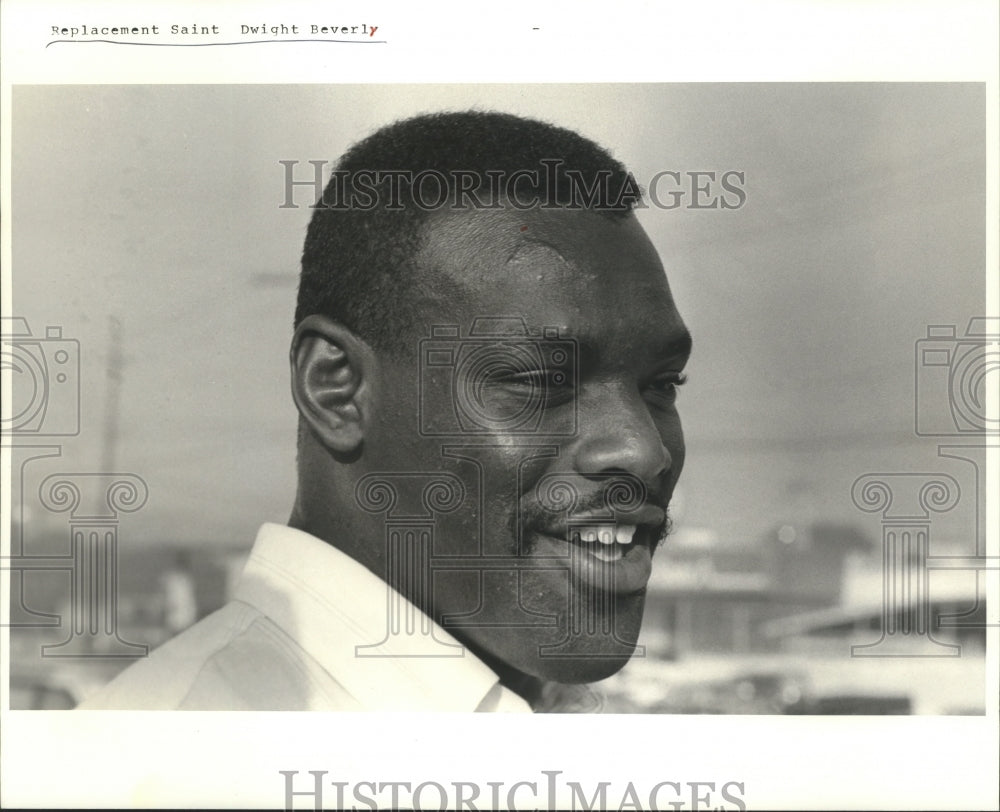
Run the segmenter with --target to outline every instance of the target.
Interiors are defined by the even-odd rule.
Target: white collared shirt
[[[80,706],[84,709],[292,710],[379,710],[531,712],[527,702],[500,684],[497,675],[457,641],[365,567],[336,548],[304,532],[276,524],[265,524],[260,530],[232,600],[137,663]],[[390,635],[390,624],[399,630]]]

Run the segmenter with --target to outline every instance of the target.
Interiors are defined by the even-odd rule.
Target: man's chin
[[[614,675],[627,664],[635,652],[639,626],[624,629],[620,627],[615,634],[568,635],[565,628],[543,627],[500,630],[492,629],[492,633],[463,636],[462,642],[470,646],[472,652],[498,673],[504,681],[512,687],[524,680],[573,684],[596,682]]]
[[[592,683],[611,677],[623,668],[630,658],[617,656],[604,658],[587,656],[578,658],[565,657],[557,659],[545,658],[539,660],[535,676],[542,680],[570,684]]]
[[[638,627],[619,625],[613,634],[609,629],[599,633],[567,635],[564,629],[553,635],[554,630],[535,630],[531,648],[522,650],[518,669],[542,680],[573,684],[594,682],[608,678],[622,669],[636,652]]]

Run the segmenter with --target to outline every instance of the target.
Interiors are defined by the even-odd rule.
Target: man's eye
[[[521,398],[539,399],[550,405],[556,405],[572,399],[575,394],[572,376],[565,370],[557,368],[511,372],[507,374],[491,376],[485,383],[485,388],[492,391],[499,397],[506,395]]]
[[[675,372],[660,374],[652,379],[648,388],[662,398],[672,400],[676,398],[678,388],[687,382],[687,375],[683,373]]]
[[[555,369],[535,370],[513,374],[506,376],[497,382],[502,385],[519,386],[542,390],[551,393],[562,391],[571,385],[570,375],[565,371],[557,368]]]

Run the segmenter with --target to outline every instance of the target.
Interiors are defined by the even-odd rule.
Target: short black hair
[[[415,301],[422,281],[412,262],[422,239],[422,226],[433,208],[456,208],[472,199],[459,193],[472,187],[480,201],[485,191],[489,209],[515,202],[520,209],[536,205],[548,208],[566,207],[593,210],[612,218],[625,217],[641,199],[641,191],[624,166],[599,145],[573,131],[541,121],[498,112],[464,111],[419,115],[383,127],[351,147],[339,161],[312,216],[305,240],[294,325],[310,314],[324,314],[339,321],[378,350],[400,350],[414,328]],[[435,187],[429,202],[426,189]],[[506,186],[515,175],[518,182]]]

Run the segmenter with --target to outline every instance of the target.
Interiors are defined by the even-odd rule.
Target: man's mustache
[[[510,518],[509,527],[515,548],[520,537],[523,553],[531,553],[534,533],[542,530],[553,522],[554,517],[563,517],[569,511],[575,516],[594,516],[596,524],[600,521],[599,517],[606,517],[606,521],[613,521],[616,514],[623,518],[646,507],[654,507],[662,511],[663,519],[651,527],[654,549],[662,544],[673,530],[673,521],[669,511],[669,499],[663,496],[646,492],[644,501],[638,504],[630,503],[615,511],[616,501],[611,491],[615,487],[613,483],[601,489],[576,498],[571,506],[562,505],[556,509],[544,504],[533,495],[527,496],[520,501],[518,509]]]

